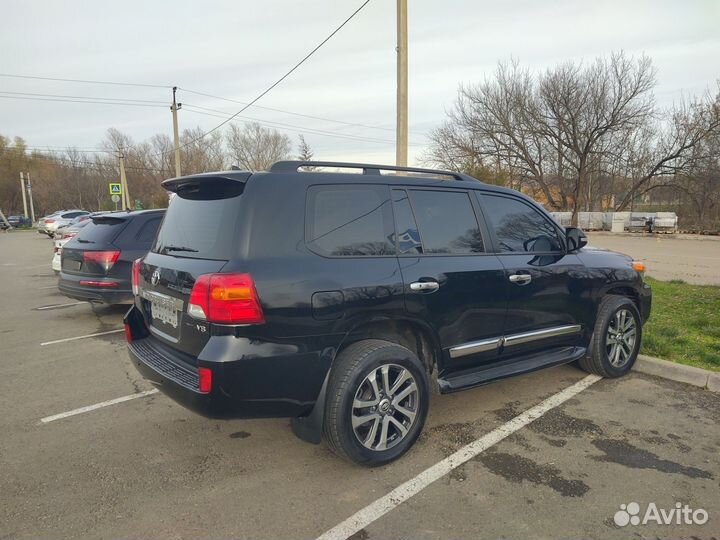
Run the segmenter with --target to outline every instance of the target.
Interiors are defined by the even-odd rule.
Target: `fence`
[[[648,224],[652,222],[652,230],[673,233],[678,231],[678,215],[674,212],[578,212],[578,227],[584,230],[604,230],[618,232],[622,231],[647,230]],[[563,227],[571,226],[572,212],[550,212],[557,223]]]

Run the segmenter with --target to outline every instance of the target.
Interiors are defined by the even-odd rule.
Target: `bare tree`
[[[246,123],[242,129],[233,124],[230,125],[226,137],[226,141],[229,151],[231,162],[247,170],[253,171],[266,170],[276,161],[287,159],[291,156],[291,141],[289,137],[275,130],[265,128],[256,122]]]
[[[534,76],[516,62],[500,63],[494,75],[480,84],[460,87],[457,100],[445,124],[431,134],[431,146],[424,160],[448,167],[469,172],[494,168],[496,172],[503,171],[522,188],[534,192],[553,210],[568,209],[573,212],[573,223],[577,223],[577,213],[583,206],[587,211],[599,206],[603,198],[615,200],[616,209],[624,209],[637,193],[652,187],[656,179],[688,170],[695,158],[693,150],[707,134],[719,129],[717,109],[709,106],[706,100],[681,106],[663,116],[657,113],[654,101],[655,71],[648,57],[631,58],[620,52],[586,65],[568,62]]]

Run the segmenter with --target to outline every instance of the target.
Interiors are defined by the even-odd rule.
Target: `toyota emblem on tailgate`
[[[153,286],[157,285],[160,279],[160,273],[158,269],[156,269],[153,273],[151,277],[151,283]]]

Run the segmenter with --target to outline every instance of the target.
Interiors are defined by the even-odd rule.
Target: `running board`
[[[583,357],[586,353],[587,349],[583,347],[561,347],[547,352],[533,354],[510,360],[499,365],[495,364],[455,373],[449,376],[438,379],[440,393],[450,393],[478,386],[509,377],[575,361]]]

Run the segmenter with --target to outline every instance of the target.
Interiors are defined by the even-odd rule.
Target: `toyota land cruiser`
[[[125,318],[129,354],[141,373],[163,392],[186,407],[210,417],[291,417],[292,431],[305,440],[318,443],[323,437],[334,452],[354,462],[375,466],[398,458],[416,442],[428,412],[430,392],[450,393],[551,366],[577,361],[584,370],[607,377],[620,377],[631,369],[639,350],[643,325],[650,313],[651,290],[643,281],[642,266],[621,254],[587,248],[585,235],[577,228],[562,229],[540,205],[516,191],[485,184],[457,172],[360,164],[286,161],[276,163],[268,172],[216,172],[169,179],[162,186],[174,194],[151,251],[132,265],[134,304]]]

